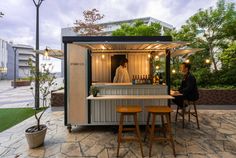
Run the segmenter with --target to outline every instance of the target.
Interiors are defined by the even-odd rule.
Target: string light
[[[157,64],[156,69],[158,70],[160,68]]]
[[[206,64],[209,64],[210,62],[209,58],[208,60],[207,58],[205,61]]]
[[[188,63],[191,61],[188,59],[186,59],[185,62]]]
[[[48,57],[48,49],[46,48],[44,52],[44,56],[47,57]]]
[[[172,72],[174,74],[177,72],[175,71],[177,70],[173,69]]]
[[[43,59],[46,60],[50,60],[48,52],[50,51],[48,49],[47,46],[44,52],[44,55]]]
[[[157,60],[160,58],[158,57],[160,56],[156,55],[155,58]]]
[[[148,58],[151,58],[151,56],[152,55],[148,54]]]

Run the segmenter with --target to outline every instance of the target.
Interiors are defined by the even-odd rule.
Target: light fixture
[[[186,58],[185,63],[190,63],[190,61],[191,60],[187,59]]]
[[[177,72],[175,71],[177,70],[173,69],[172,72],[174,74]]]
[[[102,50],[105,50],[106,49],[104,45],[101,45]]]
[[[157,70],[160,69],[160,66],[157,65],[156,68]]]
[[[151,58],[151,54],[148,54],[148,58]]]
[[[105,55],[103,53],[101,57],[103,58],[101,59],[105,59]]]
[[[210,62],[209,58],[208,60],[207,58],[205,61],[206,64],[209,64]]]
[[[48,57],[48,48],[46,48],[44,52],[44,56],[47,57]]]
[[[158,57],[160,56],[156,55],[155,58],[157,60],[160,58]]]
[[[46,60],[50,60],[49,56],[48,52],[49,54],[49,50],[47,46],[43,54],[43,59]]]

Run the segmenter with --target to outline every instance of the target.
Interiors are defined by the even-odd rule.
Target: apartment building
[[[17,63],[18,70],[17,68],[18,72],[18,78],[22,78],[26,77],[30,75],[30,68],[28,64],[29,59],[31,58],[31,59],[34,65],[36,60],[36,58],[35,60],[36,56],[34,50],[35,49],[31,46],[27,45],[17,44],[18,45],[14,45],[14,46],[16,50],[17,55],[17,59],[18,65]]]
[[[29,76],[30,72],[30,67],[29,69],[28,62],[29,58],[31,58],[33,62],[34,65],[35,61],[35,52],[32,50],[34,50],[32,46],[19,44],[15,45],[11,42],[8,42],[4,40],[0,39],[0,79],[5,79],[12,80],[14,77],[15,55],[16,57],[16,77],[19,78],[24,78],[28,76]]]

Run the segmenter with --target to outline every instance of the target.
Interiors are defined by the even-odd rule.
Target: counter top
[[[173,99],[175,98],[169,95],[99,95],[96,97],[94,97],[91,95],[86,98],[89,100],[121,100],[125,99],[123,100],[128,99],[126,100],[139,99],[145,100],[152,99]]]
[[[123,86],[127,86],[128,84],[128,86],[133,84],[132,83],[92,83],[93,86],[121,86],[119,85]]]
[[[92,83],[93,86],[100,87],[124,87],[122,86],[127,87],[132,87],[130,86],[135,87],[148,87],[153,86],[151,87],[156,86],[165,86],[166,88],[166,85],[152,84],[137,84],[133,85],[132,83]]]
[[[175,91],[171,90],[170,93],[171,96],[183,96],[183,94],[178,91]]]

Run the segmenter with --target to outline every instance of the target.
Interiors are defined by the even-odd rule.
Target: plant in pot
[[[90,94],[92,94],[95,98],[99,92],[99,91],[98,87],[92,86],[90,88]]]
[[[47,108],[48,104],[47,99],[48,101],[48,97],[51,91],[57,84],[55,81],[55,74],[51,73],[51,72],[53,68],[52,64],[41,64],[41,66],[42,70],[39,73],[37,78],[36,75],[36,69],[31,60],[29,60],[28,65],[29,63],[30,71],[30,79],[31,81],[35,81],[37,80],[39,81],[39,85],[40,99],[42,101],[41,108],[39,109],[35,109],[35,111],[34,115],[36,119],[37,123],[38,124],[31,127],[30,127],[25,130],[25,134],[28,144],[30,148],[35,148],[41,146],[44,142],[45,137],[47,129],[47,127],[45,124],[41,124],[41,122],[40,122],[43,115]],[[34,97],[35,97],[34,93],[33,92],[33,87],[29,88],[31,89]]]

